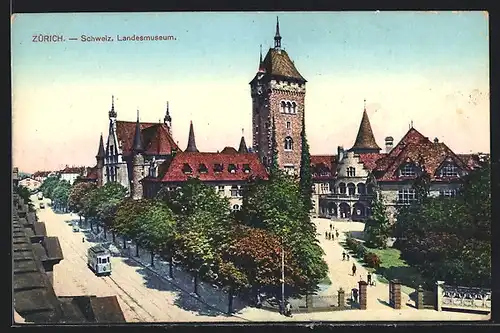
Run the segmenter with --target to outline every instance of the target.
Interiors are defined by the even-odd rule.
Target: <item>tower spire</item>
[[[238,153],[248,153],[248,148],[247,148],[244,136],[244,130],[242,127],[242,135],[239,146]]]
[[[366,109],[366,99],[365,101],[365,105],[362,118],[356,139],[354,144],[351,150],[356,153],[373,152],[379,152],[381,148],[377,144],[375,140],[371,126]]]
[[[258,72],[260,73],[264,73],[266,71],[265,68],[262,55],[262,44],[260,44],[260,53],[259,64],[259,68]]]
[[[193,125],[192,121],[190,121],[190,126],[188,140],[188,144],[186,149],[185,152],[199,152],[199,151],[196,146]]]
[[[139,110],[137,110],[137,118],[135,131],[133,147],[133,151],[138,153],[143,151],[143,145],[142,141],[141,128],[139,120]]]
[[[105,153],[103,141],[103,136],[101,132],[99,146],[97,156],[96,154],[96,159],[99,160],[104,158],[105,157]]]
[[[116,118],[117,116],[117,114],[114,107],[114,95],[112,95],[112,103],[110,111],[108,112],[109,118]]]
[[[280,50],[281,48],[281,38],[279,30],[279,19],[277,16],[276,29],[276,33],[274,39],[275,43],[274,44],[275,49]]]
[[[166,106],[166,111],[164,119],[164,123],[170,128],[172,119],[171,118],[169,110],[169,101],[167,101]]]

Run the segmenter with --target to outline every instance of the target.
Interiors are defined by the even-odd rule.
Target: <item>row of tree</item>
[[[270,168],[270,176],[267,180],[256,178],[249,179],[244,189],[242,211],[231,213],[228,199],[220,196],[212,187],[196,179],[191,179],[183,183],[175,190],[161,189],[155,198],[136,200],[128,199],[126,189],[117,183],[107,183],[101,188],[89,183],[75,183],[69,191],[66,203],[68,208],[90,222],[91,227],[101,227],[112,232],[113,242],[117,233],[123,236],[125,248],[127,239],[134,240],[138,254],[139,247],[150,251],[153,266],[155,253],[170,261],[169,277],[173,278],[173,263],[181,265],[194,276],[194,292],[197,292],[199,278],[217,284],[229,293],[229,311],[231,311],[233,294],[239,293],[252,299],[262,292],[275,297],[281,296],[281,283],[285,283],[285,297],[314,292],[319,282],[326,276],[328,268],[323,258],[323,252],[317,241],[315,226],[310,219],[312,181],[310,167],[310,158],[305,133],[302,140],[303,150],[300,182],[291,178],[278,169],[275,136],[273,131],[273,162]],[[63,185],[48,179],[44,185],[44,194],[54,200],[63,198],[57,189]],[[281,280],[282,254],[284,255],[284,281]]]
[[[53,209],[59,210],[66,211],[68,208],[67,204],[71,187],[71,185],[68,181],[60,179],[60,176],[51,176],[46,178],[42,184],[39,189],[45,197],[51,198]]]

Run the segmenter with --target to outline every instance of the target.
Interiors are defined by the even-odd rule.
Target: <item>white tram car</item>
[[[88,249],[88,266],[93,270],[96,275],[110,275],[112,270],[110,260],[110,255],[109,251],[99,244]]]

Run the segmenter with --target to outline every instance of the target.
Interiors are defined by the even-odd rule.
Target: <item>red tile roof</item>
[[[78,174],[82,175],[85,171],[85,167],[76,167],[72,166],[72,167],[67,166],[62,170],[59,172],[62,174]]]
[[[311,155],[311,161],[312,173],[313,181],[326,180],[331,180],[335,178],[336,174],[336,169],[337,165],[336,160],[336,155]]]
[[[375,169],[376,168],[379,161],[387,155],[384,153],[362,153],[364,154],[359,154],[359,160],[364,164],[365,168],[371,171]]]
[[[480,156],[477,154],[457,154],[457,155],[469,168],[473,169],[479,167],[480,167]]]
[[[145,178],[150,181],[171,182],[180,182],[185,181],[192,177],[196,177],[203,181],[245,181],[251,176],[259,177],[267,179],[268,173],[260,161],[256,153],[248,153],[228,154],[200,152],[181,152],[176,154],[171,161],[167,161],[160,165],[159,169],[167,169],[157,178]],[[217,172],[213,171],[215,164],[222,164],[222,172]],[[237,168],[233,174],[228,170],[231,163]],[[206,172],[200,172],[202,164],[206,166]],[[192,169],[190,174],[184,173],[183,169]],[[243,169],[247,166],[251,169],[247,174]]]
[[[226,154],[236,154],[239,152],[233,147],[227,146],[219,153]]]
[[[35,172],[32,176],[33,178],[38,177],[48,177],[48,175],[52,172],[50,171],[39,171]]]
[[[398,176],[398,171],[401,166],[409,162],[417,164],[423,164],[426,170],[431,176],[431,180],[436,181],[444,180],[436,176],[442,164],[446,161],[452,162],[465,171],[471,170],[456,154],[443,143],[437,142],[431,142],[429,139],[413,128],[411,128],[396,146],[386,156],[379,159],[375,162],[375,168],[376,176],[378,181],[397,181],[403,179]],[[359,156],[363,159],[362,155]]]
[[[162,123],[148,123],[140,122],[142,138],[144,146],[144,154],[149,155],[166,155],[171,154],[172,150],[180,151],[180,150],[172,137],[167,126]],[[124,157],[131,153],[135,131],[136,122],[122,121],[116,121],[116,128],[118,140],[122,142],[122,150]]]

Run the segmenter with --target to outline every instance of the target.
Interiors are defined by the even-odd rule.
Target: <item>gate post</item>
[[[419,309],[423,309],[424,307],[424,291],[422,286],[420,285],[419,284],[417,291],[417,297],[416,308]]]
[[[442,305],[443,291],[444,281],[437,281],[436,284],[436,294],[435,296],[436,300],[435,309],[438,311],[442,311]]]
[[[401,309],[401,285],[400,281],[396,280],[392,280],[392,296],[393,300],[392,305],[394,309]]]
[[[367,306],[367,282],[365,281],[359,281],[359,299],[360,309],[362,310],[366,310]]]
[[[340,308],[344,308],[345,306],[345,293],[343,289],[341,287],[338,291],[338,307]]]

